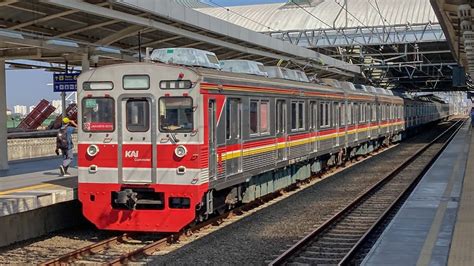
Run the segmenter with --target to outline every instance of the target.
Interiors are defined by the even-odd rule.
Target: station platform
[[[361,265],[472,265],[474,257],[474,204],[472,200],[474,196],[474,138],[473,129],[468,120],[428,171],[377,241],[364,260]]]
[[[59,211],[64,215],[73,217],[77,220],[77,214],[70,212],[71,206],[78,205],[77,200],[77,168],[74,161],[69,170],[71,177],[60,177],[58,167],[62,161],[61,157],[49,158],[12,162],[10,164],[10,169],[0,171],[0,228],[9,228],[9,230],[0,230],[0,247],[14,242],[44,234],[62,227],[65,219],[69,221],[69,218],[58,216]]]

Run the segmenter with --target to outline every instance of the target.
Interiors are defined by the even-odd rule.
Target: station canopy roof
[[[451,48],[460,64],[463,65],[467,72],[474,78],[474,0],[430,0],[446,35]]]
[[[312,50],[273,38],[202,13],[192,9],[205,6],[197,1],[189,0],[168,1],[164,0],[151,1],[143,0],[89,0],[85,1],[73,0],[52,0],[30,1],[4,0],[0,5],[0,59],[9,60],[23,59],[38,60],[53,63],[62,63],[66,61],[71,65],[80,65],[85,58],[92,58],[91,64],[103,65],[120,62],[138,61],[139,46],[144,57],[145,47],[159,48],[172,47],[191,47],[214,52],[221,60],[230,59],[241,59],[258,61],[268,65],[282,64],[287,67],[303,69],[309,74],[317,73],[321,77],[329,76],[348,77],[360,74],[360,67],[335,59]]]
[[[446,8],[448,22],[455,30],[459,21],[457,7],[452,3],[465,4],[470,1],[471,6],[474,0],[333,0],[289,0],[283,3],[277,3],[224,7],[211,3],[212,7],[198,7],[196,10],[249,29],[268,34],[272,36],[353,64],[361,66],[364,78],[363,82],[379,87],[407,90],[466,90],[464,85],[453,89],[453,69],[457,70],[458,58],[452,51],[457,49],[456,39],[461,35],[452,34],[445,37],[446,27],[436,8],[432,8],[432,3],[438,2]],[[466,59],[474,57],[461,53],[465,66],[469,65]],[[472,23],[462,22],[464,26],[472,28]],[[474,12],[470,11],[469,21],[473,18]],[[474,50],[467,45],[467,53]]]

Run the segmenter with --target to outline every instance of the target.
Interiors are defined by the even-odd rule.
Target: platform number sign
[[[81,73],[62,73],[56,74],[57,73],[53,74],[53,88],[54,92],[68,92],[77,91],[77,79],[80,74]]]

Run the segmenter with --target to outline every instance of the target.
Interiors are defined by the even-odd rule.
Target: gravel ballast
[[[167,254],[152,256],[147,262],[154,264],[179,265],[214,264],[221,264],[259,265],[266,264],[301,238],[349,203],[359,194],[382,178],[385,174],[392,170],[416,150],[426,144],[427,134],[431,140],[438,130],[433,130],[428,133],[413,138],[387,151],[353,166],[328,178],[262,210],[240,220]]]

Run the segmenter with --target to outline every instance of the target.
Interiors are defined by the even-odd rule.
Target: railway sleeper
[[[328,233],[322,238],[327,239],[333,239],[336,241],[350,241],[355,239],[359,239],[360,238],[360,234],[355,235],[345,234],[338,234]]]
[[[302,263],[314,265],[315,264],[319,265],[324,264],[329,264],[333,265],[338,263],[339,260],[332,259],[326,258],[316,258],[300,256],[294,259],[294,262],[298,263]]]
[[[332,247],[311,246],[310,246],[309,246],[304,250],[308,251],[317,252],[325,252],[323,253],[330,252],[345,253],[349,251],[350,249],[350,248]]]
[[[356,222],[362,222],[373,221],[377,219],[377,217],[375,216],[366,217],[364,216],[354,216],[350,215],[352,216],[347,217],[344,219],[345,221]]]
[[[338,251],[331,250],[323,252],[319,251],[312,251],[306,250],[301,253],[300,252],[300,256],[316,258],[324,258],[337,259],[343,257],[349,251],[347,248],[347,250],[336,252]]]
[[[358,239],[353,237],[354,238],[349,237],[343,238],[337,238],[329,237],[325,235],[318,239],[318,241],[330,243],[342,243],[340,242],[347,243],[351,243]]]
[[[346,221],[339,223],[334,226],[333,229],[351,229],[366,230],[367,228],[367,224],[370,224],[368,223],[356,223],[358,224],[350,223],[349,221]]]
[[[322,241],[318,241],[312,244],[311,246],[317,247],[334,248],[352,248],[353,244],[353,243],[332,242],[321,240]]]

